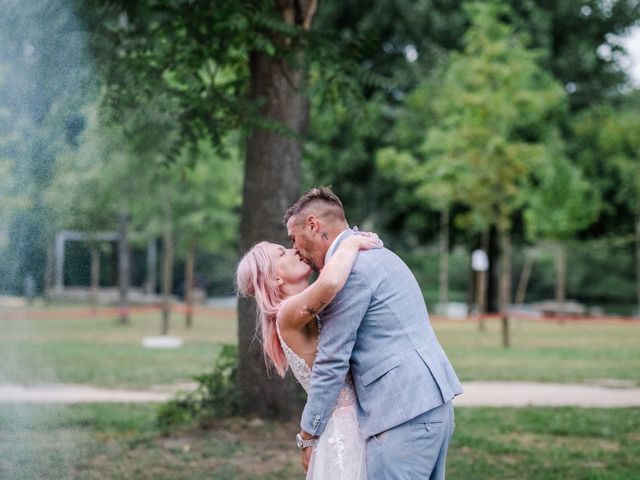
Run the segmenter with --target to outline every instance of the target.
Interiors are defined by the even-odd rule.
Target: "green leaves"
[[[558,240],[565,240],[571,238],[575,232],[585,228],[595,221],[601,209],[601,202],[599,193],[584,176],[579,168],[569,162],[561,152],[550,152],[557,154],[534,172],[535,181],[525,193],[527,198],[524,216],[529,238],[535,240],[540,238]]]
[[[442,210],[454,204],[465,206],[465,213],[458,215],[457,224],[482,231],[492,224],[510,229],[512,215],[525,207],[531,235],[567,235],[589,224],[598,212],[597,201],[591,203],[589,208],[576,213],[576,205],[593,200],[579,170],[570,164],[564,154],[558,127],[567,113],[566,92],[539,64],[541,53],[527,47],[525,39],[504,20],[512,15],[503,3],[470,3],[467,9],[473,22],[466,34],[464,52],[456,53],[408,98],[405,112],[398,123],[398,137],[404,140],[410,151],[386,149],[378,153],[378,166],[406,187],[430,209]],[[555,211],[551,218],[547,215],[551,207]]]
[[[640,116],[638,108],[638,94],[628,96],[625,104],[618,108],[606,105],[600,105],[584,111],[572,123],[572,140],[573,152],[593,187],[603,197],[603,213],[601,221],[609,231],[633,232],[633,225],[629,222],[621,222],[620,218],[629,218],[631,214],[637,216],[640,199],[640,128]]]

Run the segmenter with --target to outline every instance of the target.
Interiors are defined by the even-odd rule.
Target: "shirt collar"
[[[346,228],[348,229],[343,230],[334,240],[327,251],[326,255],[325,256],[325,264],[327,263],[329,259],[333,254],[341,240],[341,238],[345,236],[349,231],[350,233],[350,229]]]

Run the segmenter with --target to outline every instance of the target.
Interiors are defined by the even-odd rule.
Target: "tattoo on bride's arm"
[[[319,305],[315,307],[311,306],[306,306],[305,308],[305,312],[310,315],[313,316],[317,315],[317,314],[323,310],[323,308],[328,304],[323,302],[319,302]]]

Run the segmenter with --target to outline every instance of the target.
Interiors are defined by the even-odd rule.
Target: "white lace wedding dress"
[[[366,480],[366,449],[365,442],[360,433],[357,416],[357,401],[352,378],[349,372],[341,390],[334,410],[322,434],[314,447],[306,479],[311,480]],[[308,394],[312,369],[284,341],[278,329],[279,339],[292,372],[304,389]]]

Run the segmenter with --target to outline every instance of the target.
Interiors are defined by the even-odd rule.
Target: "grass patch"
[[[122,326],[115,318],[93,319],[40,319],[0,320],[0,349],[3,353],[3,360],[0,364],[0,382],[37,383],[57,382],[94,384],[104,386],[147,387],[151,385],[190,381],[193,376],[210,370],[222,344],[234,344],[237,339],[237,322],[234,311],[227,311],[224,317],[196,317],[194,329],[186,329],[181,315],[173,315],[169,334],[183,337],[184,347],[173,350],[144,349],[141,345],[143,337],[158,334],[160,329],[160,314],[134,315],[130,326]],[[502,349],[499,322],[487,322],[486,331],[480,332],[474,322],[435,320],[433,326],[461,380],[512,380],[598,383],[604,379],[622,380],[640,386],[640,322],[600,324],[512,321],[512,348]]]
[[[434,329],[462,381],[477,380],[520,380],[524,381],[598,383],[605,379],[625,380],[640,386],[640,322],[625,324],[554,323],[512,320],[512,348],[506,349],[501,346],[501,327],[499,322],[487,322],[485,332],[479,332],[476,323],[463,321],[434,321]]]
[[[238,418],[219,421],[205,429],[176,429],[168,436],[163,436],[154,422],[156,405],[107,405],[87,404],[70,406],[0,405],[0,478],[27,480],[45,478],[103,479],[234,479],[283,480],[304,478],[292,437],[297,430],[297,423],[253,422]],[[447,478],[465,480],[526,478],[532,480],[579,479],[626,480],[636,479],[640,466],[640,409],[522,408],[465,408],[456,408],[456,429],[449,452]]]
[[[456,412],[456,428],[448,462],[448,478],[471,479],[493,479],[524,478],[532,480],[571,479],[636,479],[640,470],[640,443],[637,438],[640,427],[640,409],[524,408],[520,409],[470,408],[458,408]]]
[[[13,405],[0,405],[0,478],[26,480],[46,478],[101,479],[137,479],[141,480],[162,479],[249,479],[266,480],[303,478],[297,465],[297,451],[291,440],[296,428],[295,424],[251,423],[241,419],[226,420],[205,430],[197,429],[176,429],[169,437],[162,434],[155,421],[158,406],[146,404],[84,404],[63,406]]]
[[[84,319],[10,320],[0,320],[2,331],[0,346],[4,359],[0,366],[0,382],[12,383],[85,383],[106,386],[147,387],[151,385],[191,381],[193,376],[211,370],[215,358],[222,344],[235,342],[236,322],[234,317],[224,318],[196,317],[194,329],[185,329],[182,317],[174,316],[172,320],[170,334],[182,337],[185,345],[178,349],[143,349],[142,342],[143,337],[158,335],[160,328],[159,314],[133,316],[131,325],[123,326],[115,318]]]

